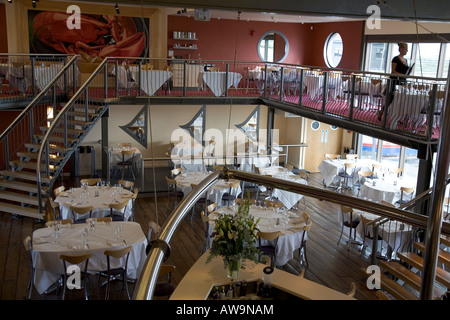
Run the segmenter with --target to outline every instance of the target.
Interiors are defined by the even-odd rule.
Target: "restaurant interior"
[[[229,1],[224,5],[184,1],[182,7],[170,1],[106,1],[0,0],[0,169],[0,300],[445,300],[449,297],[450,279],[449,150],[444,141],[450,133],[446,125],[450,58],[450,20],[444,15],[450,4],[440,1],[388,2],[350,1],[340,5],[329,1],[253,5],[251,1]],[[399,54],[409,68],[399,76],[393,74]],[[219,253],[226,242],[233,243],[233,253]],[[232,219],[226,232],[220,229],[226,219]]]

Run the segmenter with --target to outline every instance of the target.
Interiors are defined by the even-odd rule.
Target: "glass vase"
[[[227,273],[227,277],[231,279],[237,279],[239,275],[239,273],[241,266],[241,259],[227,259],[228,263],[226,266]]]

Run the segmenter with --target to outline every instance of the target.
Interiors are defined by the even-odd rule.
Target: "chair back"
[[[122,180],[118,180],[118,184],[120,184],[125,188],[129,189],[134,186],[134,182],[121,179]]]
[[[298,171],[298,173],[300,176],[302,178],[306,180],[308,180],[309,176],[309,175],[307,172],[303,171],[299,170],[301,171]]]
[[[374,172],[370,171],[358,171],[358,175],[362,177],[368,177],[373,176]]]
[[[288,171],[292,171],[294,169],[293,165],[287,163],[285,166],[285,167]]]
[[[89,253],[86,253],[82,254],[73,255],[69,254],[62,254],[60,255],[60,259],[70,264],[76,265],[86,261],[85,270],[86,271],[87,269],[88,261],[91,256],[91,254]]]
[[[23,243],[24,246],[27,251],[30,251],[32,248],[32,243],[31,238],[32,237],[28,236],[24,238]]]
[[[147,241],[150,242],[151,240],[151,235],[153,231],[156,235],[159,233],[161,227],[154,221],[150,221],[149,224],[149,228],[148,232]]]
[[[100,178],[93,178],[91,179],[81,179],[80,182],[81,184],[86,183],[89,185],[87,186],[93,186],[102,181],[101,180]]]
[[[50,227],[57,223],[64,224],[73,224],[73,219],[63,219],[59,220],[48,221],[45,223],[45,227]]]
[[[82,207],[76,206],[72,206],[71,205],[70,210],[80,215],[85,214],[94,210],[94,207],[92,206],[86,206]]]
[[[264,202],[267,206],[277,208],[281,208],[285,205],[281,202],[271,201],[269,200],[265,200]]]
[[[119,211],[125,208],[128,204],[130,200],[131,199],[128,199],[122,202],[116,203],[111,203],[109,204],[109,208],[112,210],[119,210]]]
[[[325,154],[325,160],[332,160],[336,159],[341,155],[337,154]]]
[[[218,204],[217,203],[213,203],[207,206],[207,210],[208,214],[212,212],[217,208]]]
[[[112,222],[112,218],[110,217],[99,217],[95,218],[90,218],[86,219],[87,224],[88,223],[93,220],[95,219],[95,221],[99,222],[103,222],[108,223]]]
[[[56,197],[62,192],[66,189],[65,188],[64,186],[59,186],[61,187],[58,187],[53,190],[55,197]]]
[[[166,176],[165,179],[168,185],[171,186],[176,186],[176,180],[170,178]]]
[[[358,154],[347,154],[346,157],[347,160],[354,160],[358,158]]]
[[[272,241],[283,235],[284,235],[281,231],[269,232],[263,232],[259,231],[257,234],[257,235],[259,239],[263,239],[268,241]]]
[[[131,252],[132,248],[132,246],[128,246],[123,248],[117,249],[109,249],[104,251],[104,255],[105,255],[108,257],[112,257],[118,259],[119,259],[127,255]]]

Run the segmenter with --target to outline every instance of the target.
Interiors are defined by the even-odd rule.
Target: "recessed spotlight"
[[[120,14],[120,12],[118,4],[116,2],[115,7],[115,9],[117,14]]]

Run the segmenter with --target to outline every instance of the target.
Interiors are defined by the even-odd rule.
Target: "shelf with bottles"
[[[196,37],[196,33],[194,32],[182,32],[174,31],[173,34],[173,39],[176,40],[185,40],[194,41],[198,40]]]
[[[196,44],[188,45],[186,45],[174,44],[173,49],[182,49],[193,50],[197,50],[198,48]]]

